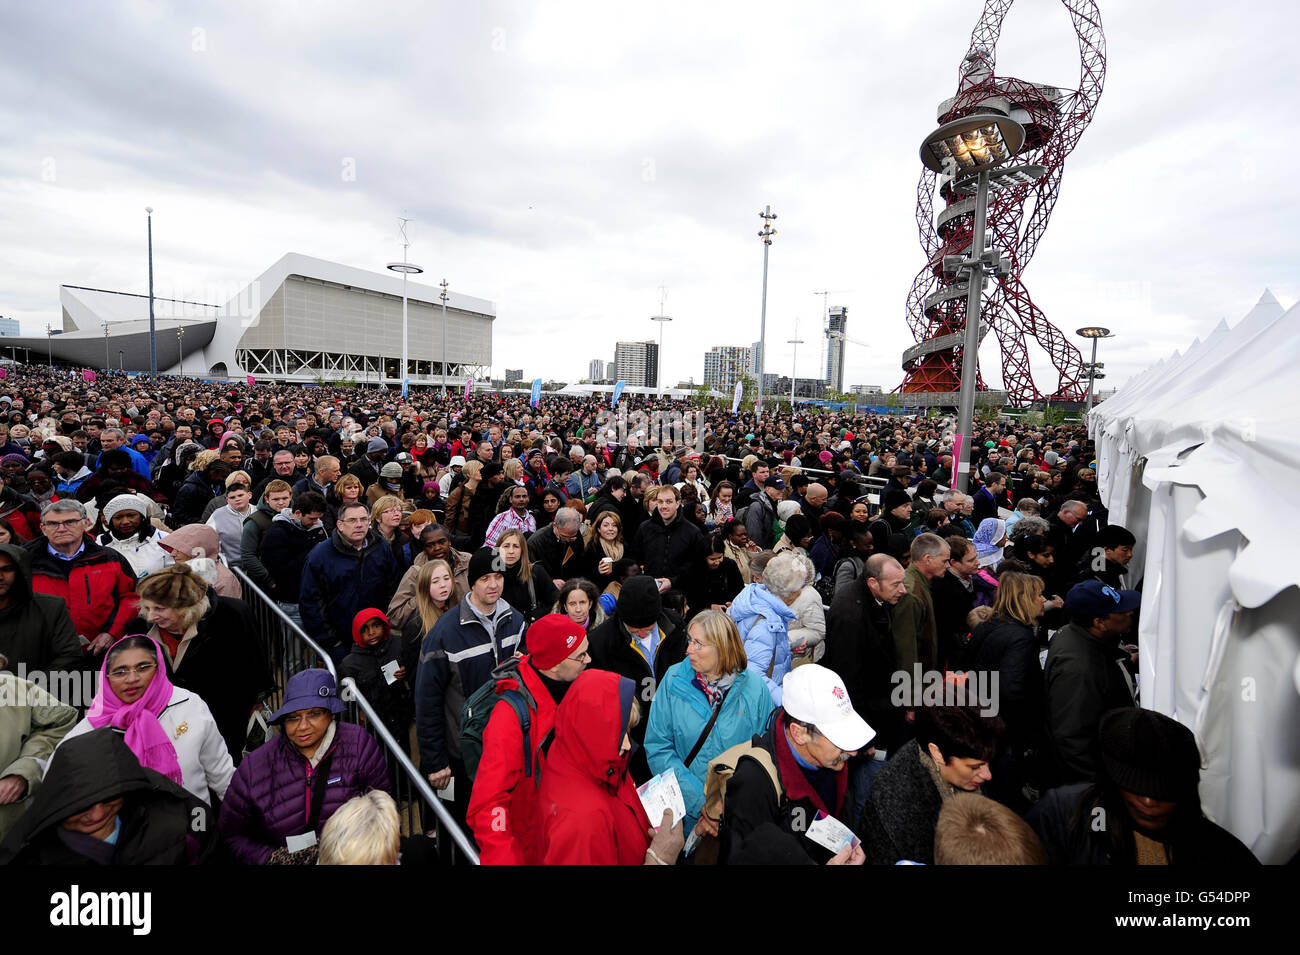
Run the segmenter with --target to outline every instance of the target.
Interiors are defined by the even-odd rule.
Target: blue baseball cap
[[[1092,580],[1078,584],[1071,589],[1066,596],[1065,609],[1071,616],[1090,619],[1105,616],[1112,613],[1123,613],[1133,611],[1141,606],[1141,593],[1134,590],[1119,590],[1100,581]]]

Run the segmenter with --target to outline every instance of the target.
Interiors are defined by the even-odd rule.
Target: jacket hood
[[[734,600],[729,612],[734,621],[744,630],[746,622],[755,617],[762,617],[784,626],[797,618],[794,612],[762,584],[751,584],[744,587]]]
[[[170,783],[162,774],[143,768],[135,755],[128,747],[122,734],[107,726],[69,739],[60,745],[53,756],[41,787],[28,810],[10,833],[0,854],[0,861],[5,861],[41,832],[65,819],[94,805],[132,792],[165,788],[158,782]]]
[[[219,536],[215,529],[204,524],[195,523],[183,526],[172,532],[160,543],[164,548],[180,552],[191,557],[205,557],[216,559],[219,552]]]
[[[612,791],[617,792],[626,773],[628,757],[619,755],[635,690],[635,682],[611,671],[589,669],[583,672],[570,686],[556,713],[554,750],[577,770]]]
[[[388,639],[391,634],[391,625],[385,613],[376,608],[367,608],[358,612],[354,618],[352,625],[352,637],[356,646],[365,647],[362,641],[361,633],[362,629],[367,622],[374,619],[382,621],[385,629],[384,640]]]
[[[14,561],[17,569],[17,581],[20,595],[25,599],[30,599],[32,595],[32,590],[30,564],[30,556],[26,549],[11,543],[2,543],[0,547],[0,554],[6,555]]]

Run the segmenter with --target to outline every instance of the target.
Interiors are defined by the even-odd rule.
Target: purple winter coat
[[[308,762],[282,734],[248,755],[238,767],[221,808],[219,821],[220,833],[241,863],[253,865],[265,864],[274,850],[286,846],[286,837],[306,832],[312,774],[327,772],[325,793],[316,831],[318,836],[326,821],[345,801],[373,789],[389,790],[388,774],[381,748],[364,728],[339,722],[329,751],[311,773]]]

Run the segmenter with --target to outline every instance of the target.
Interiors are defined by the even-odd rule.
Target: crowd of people
[[[475,843],[484,864],[1164,864],[1253,862],[1251,852],[1200,812],[1196,739],[1176,721],[1140,706],[1135,620],[1142,598],[1125,584],[1137,539],[1110,520],[1098,497],[1093,449],[1082,427],[977,424],[968,494],[954,490],[951,420],[778,407],[758,414],[637,397],[630,409],[696,419],[696,433],[612,432],[597,398],[414,393],[404,400],[383,389],[275,386],[102,374],[91,384],[68,370],[23,366],[0,382],[0,691],[23,704],[0,707],[0,861],[19,863],[386,863],[427,859],[398,832],[391,774],[374,736],[341,719],[341,689],[328,668],[276,672],[249,604],[274,602],[354,683]],[[93,701],[58,700],[52,673],[99,674]],[[641,792],[679,791],[683,810],[649,818]],[[277,688],[284,699],[261,734],[254,719]],[[1101,806],[1113,824],[1089,826]]]

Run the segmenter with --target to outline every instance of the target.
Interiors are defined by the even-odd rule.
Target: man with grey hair
[[[974,533],[974,528],[968,516],[973,510],[974,499],[956,490],[950,490],[943,498],[942,506],[949,519],[949,533],[956,532],[970,539]]]
[[[940,577],[947,571],[950,557],[950,547],[940,536],[924,532],[911,541],[910,561],[904,577],[907,592],[894,607],[892,623],[898,669],[910,673],[914,664],[919,661],[925,670],[934,669],[939,663],[936,618],[930,586],[931,581]]]
[[[584,542],[581,536],[581,516],[574,508],[563,507],[558,510],[552,523],[531,536],[528,541],[528,550],[530,560],[543,566],[551,576],[557,587],[562,587],[570,577],[583,576],[587,571],[587,556]]]
[[[147,480],[151,479],[149,463],[140,453],[126,444],[126,436],[122,429],[114,427],[109,427],[100,432],[101,449],[100,454],[107,451],[120,449],[126,452],[131,460],[132,469],[143,476]],[[94,468],[98,470],[101,457],[96,456]]]
[[[599,473],[597,460],[595,456],[590,454],[585,454],[575,461],[575,469],[567,481],[566,490],[570,497],[576,497],[582,500],[596,493],[603,483],[603,479]],[[571,452],[581,452],[581,448],[575,445]]]
[[[58,597],[66,604],[78,634],[85,639],[84,650],[90,654],[101,654],[126,633],[127,623],[137,615],[138,599],[134,592],[135,574],[125,556],[100,545],[86,535],[89,525],[84,507],[78,501],[63,499],[48,505],[41,516],[40,525],[44,537],[32,541],[26,546],[31,560],[32,588],[34,592]]]

